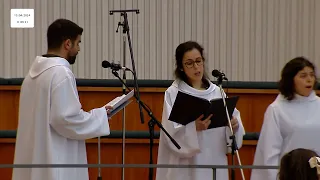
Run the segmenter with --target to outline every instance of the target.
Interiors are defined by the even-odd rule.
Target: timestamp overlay
[[[11,28],[34,28],[34,9],[11,9]]]

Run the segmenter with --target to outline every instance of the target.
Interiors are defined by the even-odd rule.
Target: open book
[[[110,111],[110,115],[109,113],[108,117],[111,117],[122,109],[130,103],[133,101],[129,99],[132,98],[134,94],[134,90],[131,90],[128,94],[124,94],[121,96],[119,96],[115,98],[107,104],[104,106],[110,106],[114,108],[111,110]]]
[[[224,104],[222,98],[214,99],[210,101],[205,99],[193,96],[179,91],[178,93],[169,117],[169,120],[180,124],[185,125],[191,122],[196,120],[200,115],[204,114],[203,120],[211,114],[213,115],[211,118],[211,123],[208,128],[208,129],[221,127],[228,126],[228,121]],[[239,98],[238,96],[233,97],[225,98],[228,109],[229,116],[231,120],[231,118]]]

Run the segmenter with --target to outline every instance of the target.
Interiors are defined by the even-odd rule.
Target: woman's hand
[[[239,123],[237,119],[236,117],[235,119],[234,115],[231,120],[231,125],[234,132],[237,132],[239,128]]]
[[[196,130],[199,131],[206,130],[210,124],[211,122],[210,118],[212,117],[212,114],[211,114],[204,120],[201,119],[205,116],[203,115],[202,115],[195,120]]]

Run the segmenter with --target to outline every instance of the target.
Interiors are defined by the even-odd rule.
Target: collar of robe
[[[189,94],[201,95],[205,95],[209,94],[213,92],[217,86],[213,84],[210,80],[208,80],[209,84],[209,87],[205,90],[199,90],[194,88],[190,86],[185,82],[180,80],[175,80],[173,84],[175,86],[181,91]]]
[[[298,94],[295,94],[295,98],[293,98],[297,101],[311,101],[316,100],[318,96],[316,95],[315,91],[312,91],[309,96],[305,97],[307,96],[302,96]]]
[[[291,102],[308,102],[316,100],[319,98],[316,94],[315,91],[312,91],[309,96],[302,96],[298,94],[294,94],[294,99],[291,100]],[[285,96],[280,95],[280,96],[282,100],[287,100],[283,97]]]
[[[37,56],[35,60],[31,66],[30,70],[29,71],[29,75],[33,78],[39,75],[48,69],[55,66],[65,66],[69,68],[70,70],[70,65],[67,60],[63,59],[65,58],[57,57],[50,57],[50,60],[49,57]]]

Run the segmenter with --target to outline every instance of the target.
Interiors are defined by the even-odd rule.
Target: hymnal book
[[[110,106],[114,109],[108,111],[110,111],[110,115],[109,113],[108,117],[112,117],[115,114],[121,110],[130,103],[133,101],[129,99],[134,96],[134,90],[131,90],[128,94],[124,94],[121,96],[119,96],[115,98],[107,104],[104,106]]]
[[[228,126],[228,119],[226,113],[226,109],[222,98],[213,99],[209,101],[209,100],[193,96],[179,91],[177,95],[176,99],[173,105],[169,118],[169,120],[180,124],[185,125],[195,120],[203,114],[204,116],[203,120],[207,118],[211,113],[212,115],[211,119],[211,123],[208,128],[208,129],[221,127]],[[232,119],[232,115],[233,113],[239,98],[237,95],[233,97],[229,97],[225,98],[227,106],[230,119]]]

